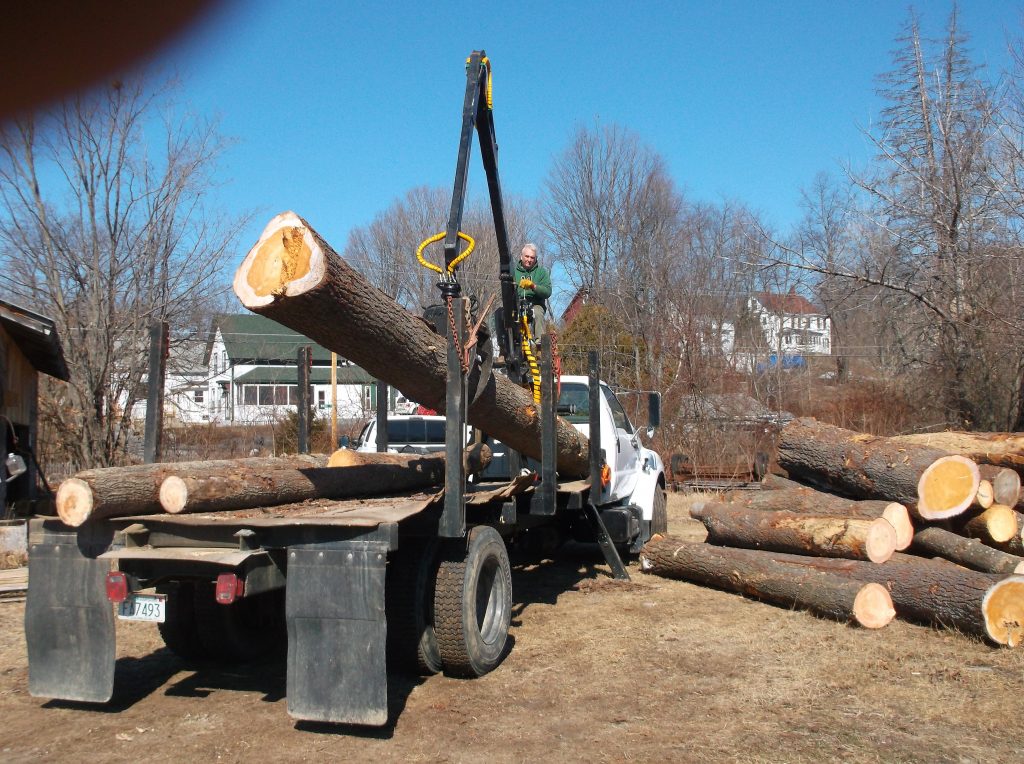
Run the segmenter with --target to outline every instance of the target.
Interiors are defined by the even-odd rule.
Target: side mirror
[[[10,452],[5,461],[5,464],[8,474],[5,482],[10,482],[27,471],[27,467],[22,456]]]
[[[661,393],[656,392],[648,393],[648,429],[652,431],[661,424]]]

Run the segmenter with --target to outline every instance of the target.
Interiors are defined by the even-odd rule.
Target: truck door
[[[608,454],[608,461],[613,467],[611,494],[613,500],[627,498],[632,495],[639,473],[639,445],[636,434],[623,408],[614,393],[607,386],[602,384],[601,390],[611,412],[615,433],[615,454]]]

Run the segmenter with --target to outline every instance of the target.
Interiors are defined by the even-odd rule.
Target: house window
[[[317,402],[320,407],[326,407],[326,390],[318,390],[317,393]]]
[[[254,385],[243,385],[243,401],[244,405],[257,405],[258,386]]]
[[[195,391],[193,396],[195,404],[200,404],[204,403],[205,391],[200,389]]]

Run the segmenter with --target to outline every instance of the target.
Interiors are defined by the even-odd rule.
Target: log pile
[[[893,617],[953,629],[1013,648],[1024,639],[1024,549],[1019,465],[1024,466],[1024,436],[988,434],[982,440],[930,438],[885,438],[847,431],[809,419],[797,419],[782,430],[777,463],[790,477],[766,476],[761,491],[738,491],[692,506],[691,516],[704,524],[708,540],[698,543],[658,535],[642,549],[642,568],[651,573],[693,581],[872,628],[884,626]]]

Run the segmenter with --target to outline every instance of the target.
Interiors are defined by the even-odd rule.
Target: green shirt
[[[550,273],[543,267],[536,263],[532,269],[527,270],[519,260],[516,265],[514,277],[518,297],[524,297],[534,304],[543,306],[547,299],[551,296],[552,288]],[[524,278],[530,278],[534,283],[534,288],[526,289],[519,287],[519,282]]]

